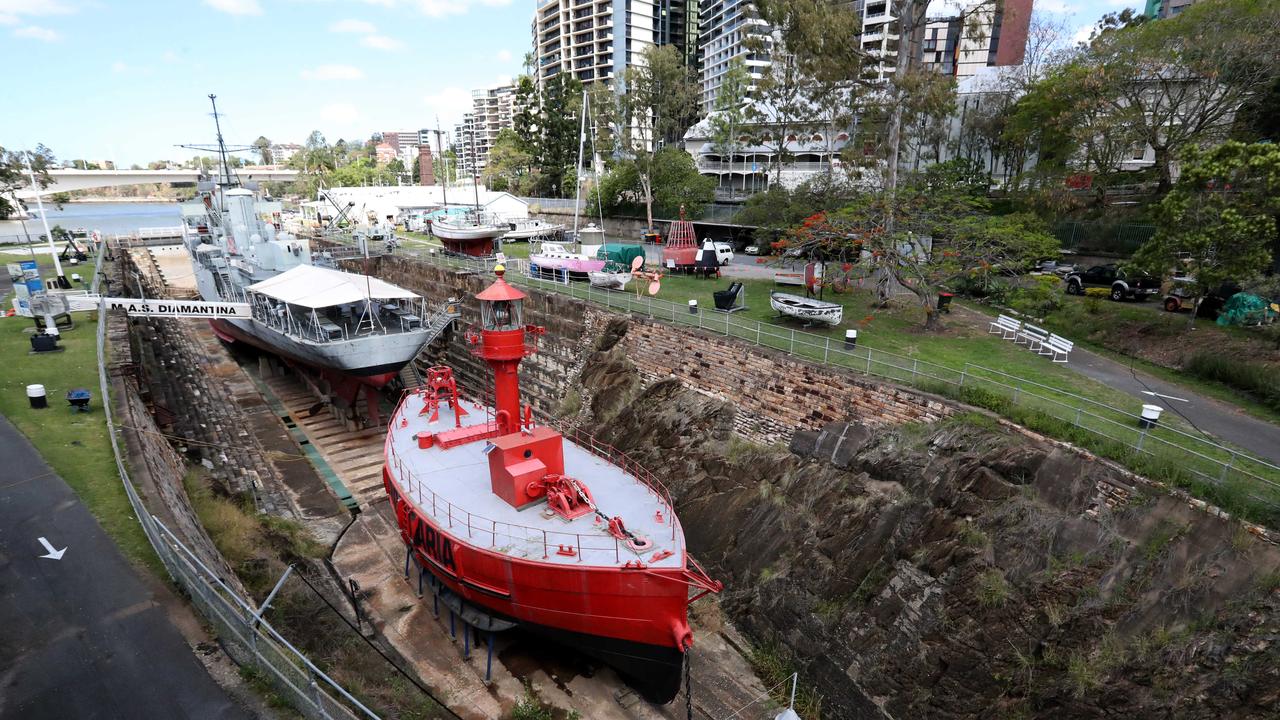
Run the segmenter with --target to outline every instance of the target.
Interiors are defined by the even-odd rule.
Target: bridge
[[[193,182],[198,179],[199,171],[194,169],[127,170],[86,170],[61,168],[48,170],[52,183],[41,191],[41,195],[105,187],[125,186],[143,184]],[[297,179],[299,170],[269,166],[240,168],[235,171],[242,182],[257,181],[287,181]],[[36,193],[30,187],[16,190],[16,196],[24,200],[34,199]]]

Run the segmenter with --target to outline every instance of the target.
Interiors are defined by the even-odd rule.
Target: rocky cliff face
[[[721,606],[757,644],[780,643],[808,683],[818,686],[825,718],[897,718],[1276,717],[1280,703],[1280,553],[1237,524],[1210,516],[1170,496],[1133,484],[1108,465],[1000,426],[982,414],[960,414],[941,422],[872,428],[854,421],[796,434],[789,448],[752,446],[733,437],[735,407],[665,379],[645,386],[619,343],[627,324],[619,320],[605,330],[581,372],[583,399],[575,421],[667,478],[692,551],[726,586]],[[1129,484],[1129,501],[1113,508],[1101,488]]]

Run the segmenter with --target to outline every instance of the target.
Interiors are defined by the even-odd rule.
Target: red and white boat
[[[465,610],[480,610],[494,620],[513,622],[577,648],[612,665],[653,702],[669,702],[679,690],[684,654],[694,642],[686,610],[698,598],[721,589],[690,557],[668,493],[657,479],[620,453],[578,434],[534,423],[530,408],[519,403],[518,364],[535,351],[542,328],[523,324],[523,292],[507,284],[498,265],[496,282],[476,296],[481,306],[481,329],[467,332],[467,342],[494,371],[493,409],[463,398],[448,367],[430,368],[427,386],[404,396],[389,424],[385,444],[384,482],[409,553],[439,581],[433,585],[462,600]]]

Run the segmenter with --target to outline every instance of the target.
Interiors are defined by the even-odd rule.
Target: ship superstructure
[[[309,240],[281,230],[278,203],[261,203],[250,188],[242,187],[225,161],[219,178],[198,183],[198,200],[183,204],[184,229],[199,293],[204,300],[249,303],[252,309],[252,318],[210,320],[215,332],[224,340],[244,342],[280,356],[288,362],[319,371],[331,384],[333,391],[353,404],[362,387],[381,387],[398,374],[452,317],[442,313],[430,314],[422,298],[411,291],[369,276],[314,265]],[[376,399],[367,392],[372,419],[377,419]],[[225,158],[225,150],[219,130],[218,149]]]

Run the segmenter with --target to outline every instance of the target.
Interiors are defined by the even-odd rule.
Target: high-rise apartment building
[[[753,3],[748,0],[702,0],[699,12],[699,29],[698,46],[700,58],[703,109],[708,112],[713,108],[724,76],[735,60],[742,62],[750,75],[750,86],[753,90],[770,67],[768,51],[753,51],[748,48],[748,39],[754,36],[765,38],[769,33],[769,27],[759,16]]]
[[[570,73],[585,84],[610,81],[621,76],[626,67],[639,62],[646,48],[656,43],[660,6],[639,0],[548,0],[537,5],[532,24],[535,66],[533,74],[540,87],[560,73]]]
[[[501,130],[513,127],[515,90],[514,85],[509,84],[487,89],[479,89],[472,92],[472,111],[464,115],[463,121],[455,126],[455,140],[459,157],[459,169],[468,174],[482,171],[488,161],[488,154]]]
[[[655,41],[657,45],[670,45],[676,48],[686,67],[696,72],[700,67],[701,52],[699,47],[700,29],[700,0],[658,0],[657,6],[658,10],[657,25]]]
[[[1032,0],[1005,0],[999,7],[986,6],[976,9],[971,17],[959,16],[930,19],[926,27],[922,46],[917,51],[917,56],[925,66],[958,78],[974,76],[981,67],[1000,67],[1021,64],[1024,57],[1031,12]]]

